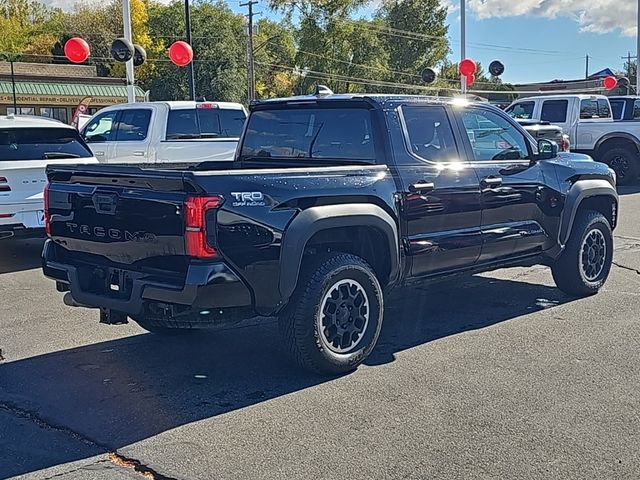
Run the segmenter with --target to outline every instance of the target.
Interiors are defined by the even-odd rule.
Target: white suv
[[[40,117],[20,116],[0,116],[0,239],[7,238],[26,233],[35,233],[44,228],[44,216],[43,193],[47,181],[45,171],[47,164],[65,164],[98,163],[76,129],[55,120]]]

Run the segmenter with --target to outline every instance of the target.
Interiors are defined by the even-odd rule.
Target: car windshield
[[[370,110],[363,108],[304,108],[277,109],[266,111],[256,111],[250,117],[241,151],[241,158],[319,159],[349,160],[373,163],[375,159],[375,154],[372,134]]]
[[[49,128],[39,127],[37,128],[16,128],[0,130],[0,161],[44,160],[49,159],[91,158],[92,154],[76,130],[69,128]]]

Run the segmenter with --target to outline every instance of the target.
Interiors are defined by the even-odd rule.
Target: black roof
[[[384,94],[323,94],[319,95],[308,95],[278,98],[255,100],[251,103],[251,107],[257,107],[269,105],[313,103],[320,102],[328,102],[363,101],[380,105],[381,106],[393,102],[402,102],[429,103],[445,105],[459,102],[461,98],[420,95]],[[467,100],[469,104],[476,103],[489,104],[486,102],[480,102],[473,100]]]

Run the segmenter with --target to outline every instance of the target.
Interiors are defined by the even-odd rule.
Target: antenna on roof
[[[317,85],[314,94],[316,96],[332,95],[334,93],[331,89],[324,85]]]

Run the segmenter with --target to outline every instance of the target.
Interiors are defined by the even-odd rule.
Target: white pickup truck
[[[166,162],[177,163],[198,163],[210,161],[232,161],[246,117],[246,110],[241,104],[225,102],[204,102],[182,101],[179,102],[151,102],[124,104],[108,107],[97,112],[81,129],[81,133],[95,155],[101,163],[128,163],[153,164]]]
[[[571,150],[590,155],[596,160],[607,164],[616,172],[618,185],[623,185],[635,182],[640,172],[640,121],[614,122],[610,103],[607,97],[602,95],[551,95],[517,99],[505,111],[515,119],[546,121],[562,127],[564,132],[570,136]]]
[[[43,192],[47,181],[45,171],[46,165],[81,164],[98,163],[76,129],[59,121],[41,117],[19,116],[2,116],[0,120],[0,240],[14,236],[44,233],[44,207]]]

